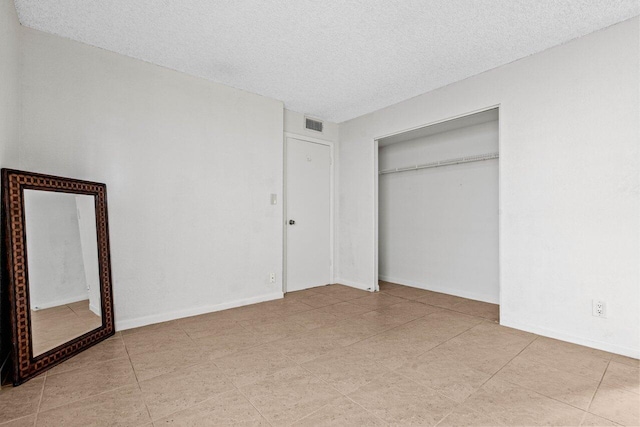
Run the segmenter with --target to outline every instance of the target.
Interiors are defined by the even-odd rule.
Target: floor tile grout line
[[[298,363],[298,366],[334,390],[343,397],[346,398],[360,407],[375,418],[381,420],[385,424],[389,424],[368,410],[356,401],[351,398],[347,393],[344,393],[328,382],[307,368]],[[297,422],[319,411],[323,408],[329,405],[330,403],[326,404],[317,410],[294,422]],[[377,376],[381,376],[391,371],[387,367],[382,367],[388,371],[384,372]],[[367,383],[357,388],[349,393],[349,394],[353,393],[362,387],[370,383]]]
[[[517,354],[507,362],[497,371],[486,380],[482,382],[482,384],[461,402],[456,402],[457,404],[448,414],[439,421],[436,425],[440,424],[442,421],[456,409],[464,404],[468,399],[474,395],[489,381],[508,364],[527,348],[531,343],[537,339],[537,336],[529,343]],[[481,324],[479,324],[474,326],[444,342],[433,348],[436,348],[441,345],[448,341],[455,338],[472,329]],[[448,397],[440,393],[440,394],[449,399],[454,400]],[[466,364],[462,363],[461,364],[468,367]],[[424,354],[434,349],[431,349]],[[404,374],[398,373],[402,376]],[[476,370],[470,367],[468,368]],[[439,390],[433,390],[437,392]],[[410,379],[412,378],[406,377]]]
[[[37,421],[38,417],[38,415],[40,412],[45,389],[48,371],[47,370],[44,377],[41,391],[36,412],[36,416],[34,422],[34,426]]]
[[[593,404],[593,401],[596,397],[596,395],[602,386],[602,382],[604,381],[604,378],[607,374],[608,369],[609,371],[609,366],[611,365],[611,361],[610,359],[608,363],[607,361],[607,366],[602,373],[602,376],[600,377],[600,381],[598,381],[598,385],[592,395],[586,410],[584,411],[591,413],[589,410],[591,409],[591,405]],[[613,420],[608,420],[611,421]]]
[[[548,396],[545,394],[538,391],[507,380],[501,380],[534,393],[544,397],[581,411],[586,414],[589,411],[576,406],[572,404],[558,399],[552,396]],[[540,337],[536,335],[536,336],[532,341],[515,356],[512,358],[495,373],[480,386],[472,395],[479,391],[482,386],[491,380],[509,364],[523,352],[535,341]],[[470,395],[465,401],[472,396]],[[583,416],[584,419],[584,413]]]
[[[121,338],[131,366],[132,371],[133,371],[136,384],[137,387],[140,392],[142,401],[144,405],[150,420],[155,427],[150,410],[148,406],[142,389],[138,378],[137,373],[132,362],[130,353],[123,336],[121,334]]]
[[[271,426],[273,426],[273,425],[269,419],[260,411],[246,394],[229,378],[229,380],[233,386],[249,403],[258,413],[262,418],[264,420]],[[224,371],[223,373],[222,371],[223,375],[225,375]]]
[[[90,399],[128,387],[135,385],[132,383],[118,386],[108,390],[103,391],[99,393],[94,394],[75,400],[43,410],[39,411],[38,414],[42,414],[54,410],[59,409],[66,406],[79,403],[84,401]]]

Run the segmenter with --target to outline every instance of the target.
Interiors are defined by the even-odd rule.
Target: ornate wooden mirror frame
[[[9,298],[9,313],[13,375],[13,385],[18,385],[31,378],[94,345],[114,334],[113,297],[111,279],[106,188],[105,184],[39,174],[8,169],[2,169],[3,266],[2,278],[3,286]],[[67,342],[34,357],[31,330],[31,316],[26,238],[24,193],[25,189],[94,196],[95,203],[98,261],[101,302],[102,325]]]

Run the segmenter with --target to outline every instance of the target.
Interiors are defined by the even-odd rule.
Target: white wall
[[[0,167],[12,167],[17,165],[19,133],[18,129],[19,107],[19,36],[20,27],[13,0],[0,0]]]
[[[479,162],[379,175],[379,279],[493,303],[499,301],[498,256],[498,159]],[[498,121],[493,121],[379,147],[379,170],[408,167],[442,160],[498,152]]]
[[[22,28],[22,98],[20,168],[28,170],[107,183],[116,328],[121,329],[282,296],[282,205],[270,206],[270,193],[282,195],[283,153],[283,106],[281,102],[220,85],[62,38]],[[269,272],[276,272],[276,283],[269,284]]]
[[[87,286],[76,206],[76,196],[72,194],[31,190],[25,190],[24,195],[27,253],[28,257],[29,292],[31,309],[45,309],[88,299]]]
[[[339,276],[368,287],[374,283],[374,139],[396,132],[465,114],[500,104],[500,247],[501,324],[636,357],[640,357],[640,285],[639,133],[640,17],[632,19],[557,47],[342,124],[340,128],[340,172],[338,231]],[[607,301],[608,319],[592,317],[591,299]]]

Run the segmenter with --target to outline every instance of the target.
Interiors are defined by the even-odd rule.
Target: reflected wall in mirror
[[[105,184],[12,170],[2,169],[3,246],[3,287],[9,296],[12,352],[13,382],[17,385],[114,334],[106,194]]]
[[[102,322],[100,302],[97,241],[95,222],[94,196],[36,190],[24,190],[24,204],[28,263],[31,318],[31,335],[34,357],[101,326]]]

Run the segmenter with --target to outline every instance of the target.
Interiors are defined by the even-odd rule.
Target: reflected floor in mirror
[[[35,356],[43,353],[69,341],[83,334],[101,326],[102,322],[101,317],[90,310],[89,299],[50,308],[31,311],[33,350]]]

